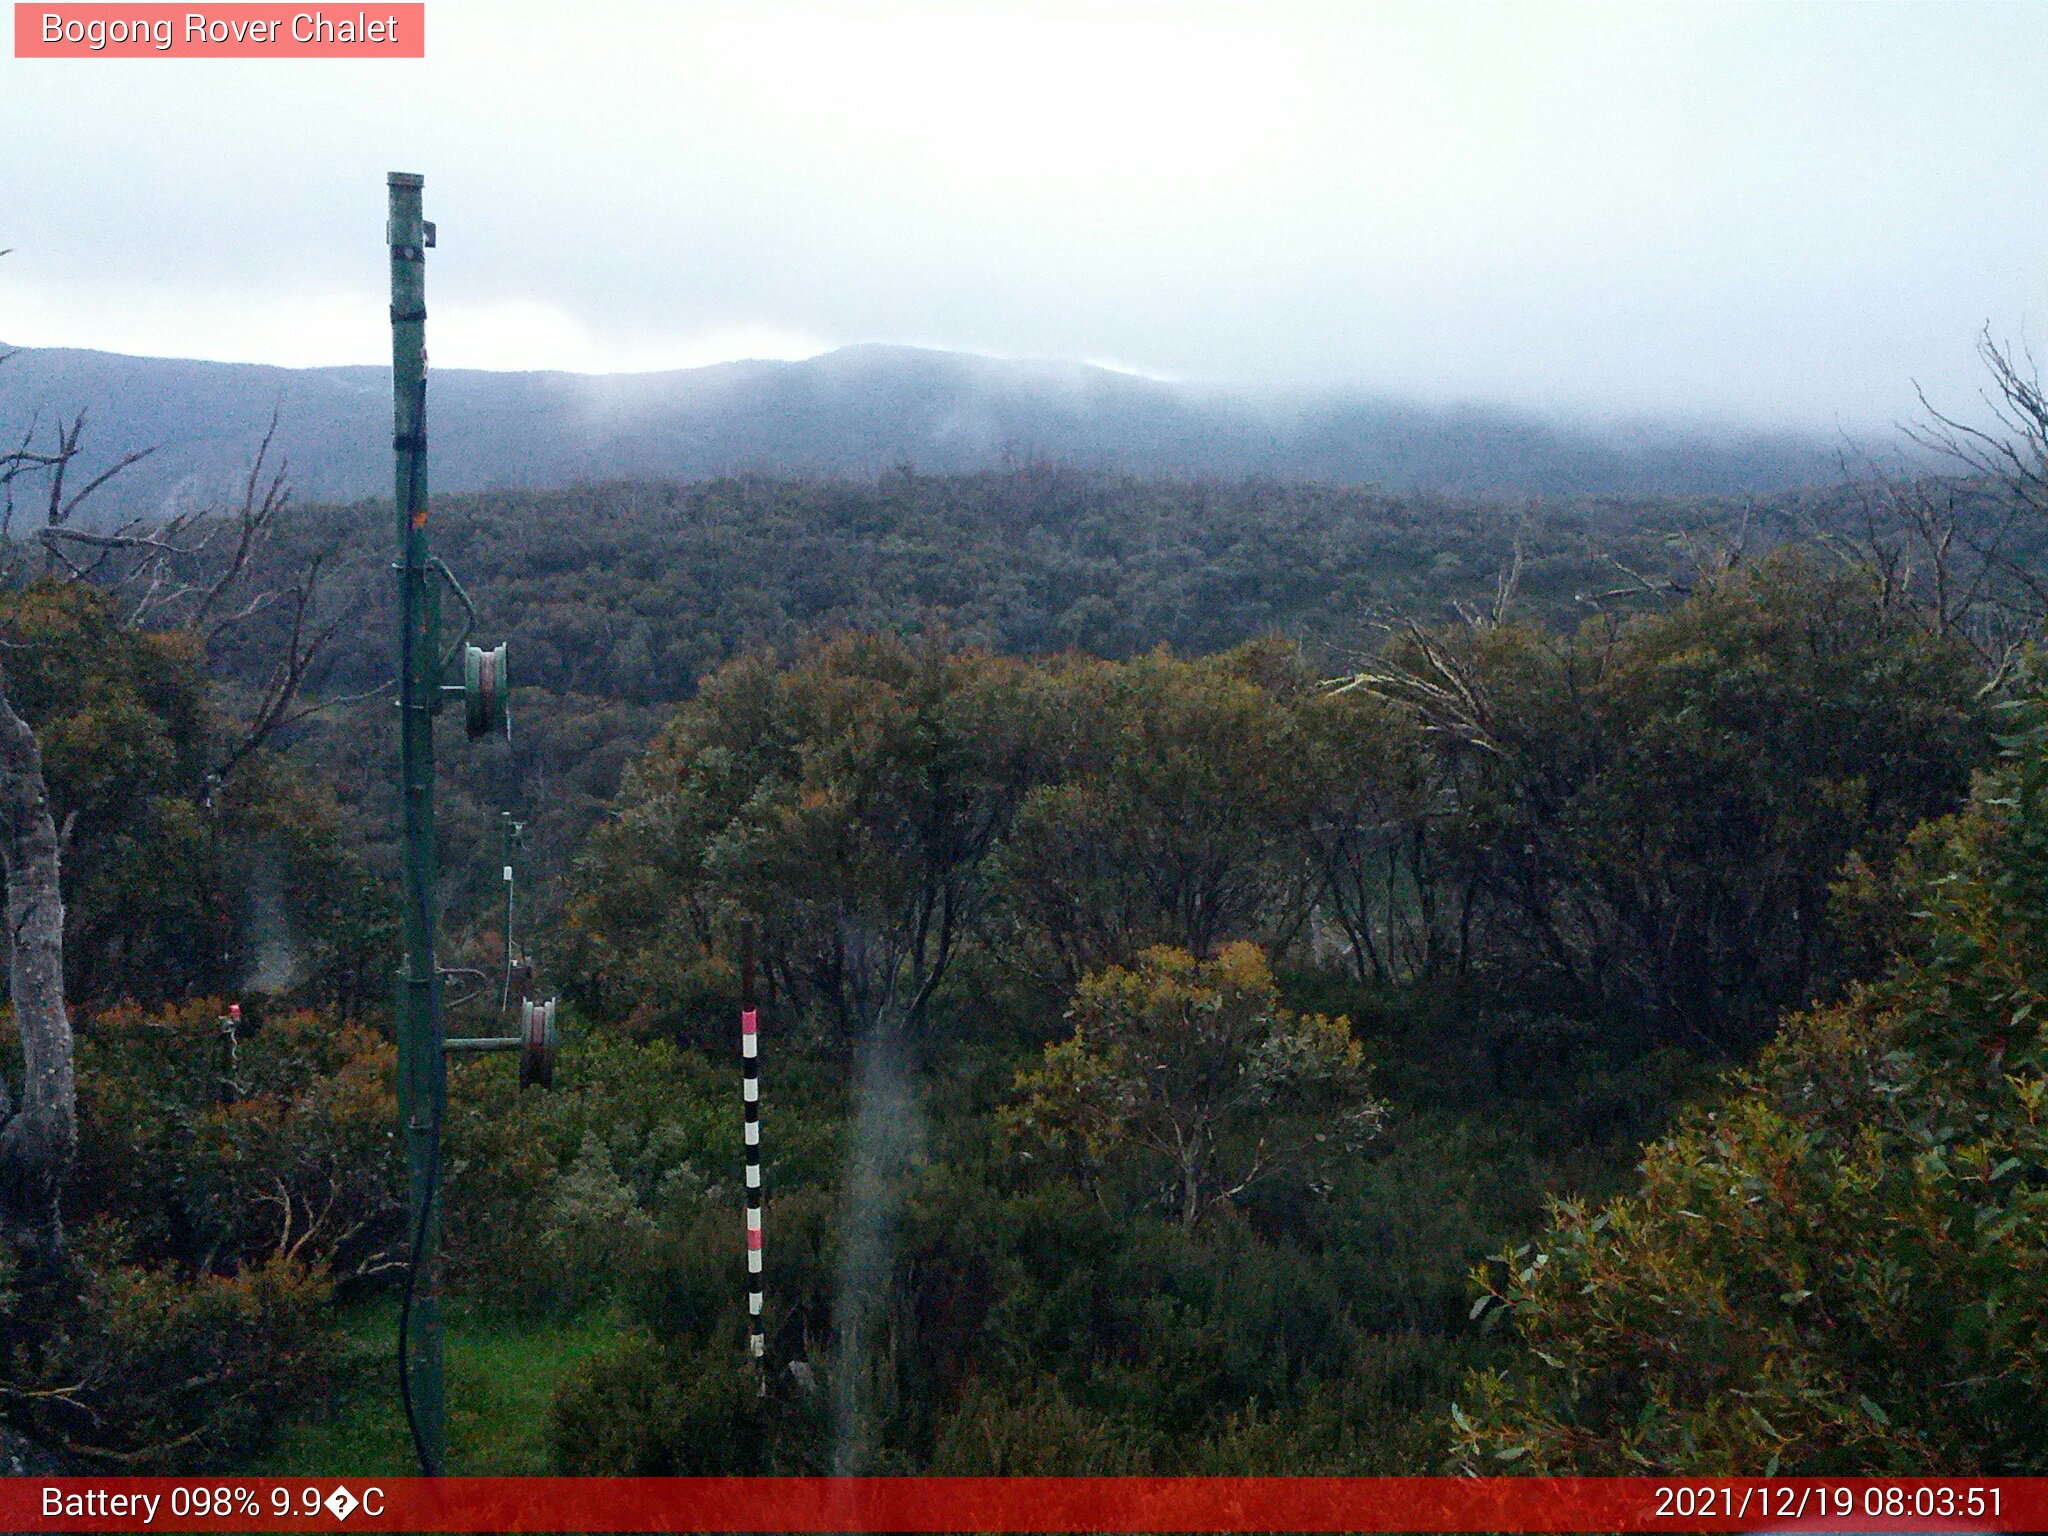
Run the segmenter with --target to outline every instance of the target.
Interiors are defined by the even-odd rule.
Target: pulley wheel
[[[547,1088],[552,1086],[557,1045],[556,1016],[556,999],[550,999],[545,1002],[523,1001],[521,1016],[520,1081],[522,1087],[532,1086]]]
[[[464,696],[466,732],[472,740],[495,734],[510,735],[506,696],[508,690],[507,647],[502,644],[490,651],[474,645],[464,647]]]

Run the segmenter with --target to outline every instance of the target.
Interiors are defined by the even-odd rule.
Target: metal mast
[[[440,693],[438,586],[430,570],[426,436],[425,252],[432,242],[432,226],[422,219],[422,175],[393,172],[387,178],[393,360],[395,493],[400,625],[397,667],[401,765],[401,835],[405,960],[397,997],[400,1111],[406,1139],[412,1248],[408,1303],[402,1321],[401,1384],[422,1470],[433,1476],[444,1470],[445,1405],[440,1290],[439,1138],[447,1094],[440,979],[436,950],[433,719]]]

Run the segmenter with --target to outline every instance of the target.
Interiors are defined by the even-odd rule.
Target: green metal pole
[[[520,829],[510,812],[501,812],[501,818],[504,896],[503,929],[504,982],[501,994],[501,1013],[509,1010],[509,997],[514,968],[513,937],[514,911],[514,869],[515,851]]]
[[[422,218],[423,176],[394,172],[388,176],[396,516],[400,628],[398,660],[405,963],[398,996],[400,1112],[407,1151],[413,1256],[405,1367],[413,1427],[424,1472],[438,1476],[444,1468],[445,1424],[440,1258],[439,1140],[447,1092],[436,946],[433,714],[440,694],[438,592],[429,569],[426,423],[425,252],[429,232]]]

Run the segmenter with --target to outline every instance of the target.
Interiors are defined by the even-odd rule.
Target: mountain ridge
[[[1489,405],[1428,405],[1354,391],[1241,392],[1179,384],[1081,362],[1009,359],[866,343],[800,361],[746,360],[646,373],[436,371],[430,417],[437,491],[537,488],[601,479],[688,479],[747,472],[862,477],[905,464],[937,471],[975,470],[1035,458],[1130,474],[1299,479],[1496,498],[1582,494],[1735,494],[1830,482],[1838,476],[1835,447],[1799,432],[1691,427],[1658,421],[1579,427]],[[301,500],[350,501],[383,494],[389,480],[387,371],[369,363],[308,368],[144,357],[84,349],[17,348],[0,371],[0,421],[18,433],[37,412],[43,421],[88,413],[86,470],[138,445],[158,448],[113,485],[105,510],[149,510],[229,495],[276,409],[279,442]]]

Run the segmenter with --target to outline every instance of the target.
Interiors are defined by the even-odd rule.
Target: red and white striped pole
[[[742,996],[741,1021],[746,1211],[746,1251],[748,1272],[749,1350],[754,1359],[764,1359],[762,1185],[760,1155],[758,1052],[759,1033],[754,983],[755,960],[753,922],[746,919],[741,928]]]

